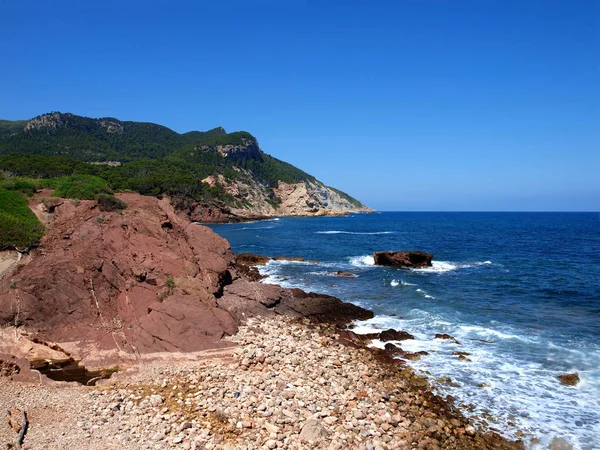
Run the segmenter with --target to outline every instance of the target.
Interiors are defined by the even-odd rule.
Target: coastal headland
[[[30,198],[30,207],[46,225],[46,235],[37,249],[12,264],[4,264],[0,283],[1,357],[0,396],[5,410],[26,411],[29,423],[22,448],[152,448],[359,448],[363,449],[422,448],[525,448],[521,442],[511,442],[490,430],[476,428],[451,401],[435,395],[426,381],[390,352],[367,348],[366,340],[345,329],[353,320],[371,317],[371,312],[333,297],[259,283],[252,268],[235,259],[226,240],[174,210],[168,200],[128,193],[116,195],[127,207],[121,210],[102,211],[97,201],[51,201],[39,195]],[[13,445],[17,435],[4,416],[0,420],[0,442]]]

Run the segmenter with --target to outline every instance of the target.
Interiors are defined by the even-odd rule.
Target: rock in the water
[[[430,267],[432,264],[433,254],[419,251],[391,251],[387,252],[375,252],[374,257],[375,265],[384,265],[401,267],[406,268],[419,268]]]
[[[560,375],[557,377],[562,384],[569,386],[574,386],[578,384],[580,380],[578,373],[573,373],[569,374],[564,374]]]
[[[354,278],[359,277],[356,275],[351,273],[347,273],[342,271],[330,271],[327,273],[334,275],[336,275],[342,277]]]
[[[249,253],[241,253],[235,255],[235,262],[242,265],[251,266],[264,265],[272,259],[265,256]]]
[[[325,429],[322,425],[319,420],[315,418],[312,418],[307,420],[302,429],[300,433],[300,440],[316,442],[321,438],[324,437],[327,433]]]
[[[457,344],[460,345],[460,343],[457,339],[450,335],[445,333],[441,334],[437,333],[435,336],[436,339],[443,339],[452,341]]]
[[[397,341],[410,339],[414,339],[413,335],[407,332],[403,331],[397,331],[393,329],[389,329],[384,331],[379,334],[379,339],[384,342],[395,340]]]
[[[567,443],[564,439],[560,438],[554,438],[550,444],[548,448],[550,450],[573,450],[573,446]]]

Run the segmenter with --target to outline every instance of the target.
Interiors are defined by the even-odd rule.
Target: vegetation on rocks
[[[107,194],[112,193],[105,179],[90,175],[78,174],[63,178],[55,191],[55,196],[67,198],[90,200],[94,199],[100,194]]]
[[[97,198],[97,203],[100,210],[106,212],[115,211],[119,211],[124,209],[128,206],[125,202],[111,195],[105,194],[99,194]]]
[[[25,198],[20,192],[13,190],[0,189],[0,250],[15,248],[26,248],[36,246],[44,234],[44,228],[37,218],[29,208]]]

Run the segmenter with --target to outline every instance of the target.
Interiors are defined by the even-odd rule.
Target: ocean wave
[[[534,343],[536,340],[525,336],[484,327],[475,325],[460,325],[458,328],[463,336],[470,339],[476,338],[477,339],[485,339],[489,340],[493,338],[504,340],[518,340],[527,343]]]
[[[314,233],[319,234],[340,234],[361,235],[378,235],[393,234],[394,232],[395,231],[390,231],[368,232],[357,232],[343,231],[333,230],[329,230],[327,231],[318,231]]]
[[[432,266],[428,267],[415,269],[410,269],[416,272],[435,273],[442,273],[452,271],[457,269],[460,267],[456,264],[451,262],[443,261],[432,261]]]
[[[416,289],[416,292],[420,293],[425,298],[430,299],[434,299],[436,298],[426,293],[424,290],[420,289]]]
[[[397,287],[400,283],[396,280],[395,279],[391,281],[390,285],[393,287]]]
[[[359,267],[366,267],[373,266],[375,265],[374,258],[372,255],[362,255],[364,256],[360,256],[350,257],[349,261],[352,266]]]
[[[410,269],[416,272],[429,273],[443,273],[457,270],[470,268],[480,266],[489,265],[494,264],[490,261],[476,262],[468,262],[462,263],[447,261],[432,261],[432,266],[428,267],[415,269]]]

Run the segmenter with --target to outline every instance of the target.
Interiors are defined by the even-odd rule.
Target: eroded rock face
[[[55,217],[35,257],[29,264],[21,267],[11,276],[12,284],[4,279],[0,285],[0,325],[15,325],[44,340],[64,343],[76,360],[82,359],[92,351],[116,350],[134,354],[161,351],[190,351],[225,345],[220,337],[237,332],[236,320],[227,312],[218,307],[215,296],[222,294],[223,284],[231,282],[229,268],[233,258],[228,242],[207,228],[193,224],[178,217],[168,201],[134,194],[118,195],[129,207],[122,212],[100,212],[92,201],[81,201],[77,207],[68,201],[55,207]]]
[[[374,255],[375,264],[380,265],[395,266],[405,268],[419,268],[430,267],[432,264],[433,254],[419,251],[391,251],[387,252],[375,252]]]

